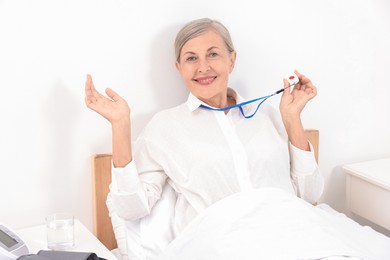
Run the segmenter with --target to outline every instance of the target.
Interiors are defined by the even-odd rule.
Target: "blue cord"
[[[281,89],[272,94],[258,98],[247,101],[234,105],[223,108],[214,108],[201,104],[200,107],[210,110],[217,111],[225,111],[230,109],[239,107],[241,114],[247,119],[251,118],[255,115],[262,104],[269,98],[282,92],[286,89],[295,85],[296,84],[291,84],[290,86]],[[250,115],[246,116],[244,112],[242,106],[258,101],[260,100],[262,101],[258,104],[258,105],[254,113]]]

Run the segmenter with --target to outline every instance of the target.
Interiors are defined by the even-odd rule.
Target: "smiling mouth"
[[[217,77],[215,76],[211,77],[207,77],[195,79],[193,80],[202,85],[207,85],[212,83]]]

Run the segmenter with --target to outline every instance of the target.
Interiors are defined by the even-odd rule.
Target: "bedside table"
[[[111,251],[110,251],[91,233],[79,220],[75,219],[74,226],[75,246],[65,250],[64,251],[92,252],[97,254],[97,256],[104,258],[108,260],[118,260]],[[47,236],[46,225],[40,225],[31,227],[15,230],[15,231],[24,241],[28,247],[31,253],[36,253],[40,250],[49,250],[47,247]]]
[[[350,217],[355,214],[389,230],[390,230],[390,158],[383,159],[345,165],[343,168],[346,174],[346,191],[347,213]]]

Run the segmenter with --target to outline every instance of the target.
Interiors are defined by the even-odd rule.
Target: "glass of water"
[[[74,218],[72,214],[66,213],[56,213],[47,216],[46,218],[47,236],[47,240],[48,248],[52,250],[63,250],[74,246]]]

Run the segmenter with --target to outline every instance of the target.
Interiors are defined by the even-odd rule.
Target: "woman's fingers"
[[[85,86],[85,91],[86,97],[88,97],[89,98],[91,102],[96,102],[99,97],[100,99],[101,95],[96,89],[93,83],[93,81],[91,75],[87,74],[87,76]]]
[[[91,109],[96,111],[105,106],[104,104],[107,103],[108,99],[97,91],[93,83],[93,81],[91,75],[87,74],[85,86],[85,100],[87,107],[91,108]]]
[[[299,82],[294,88],[294,90],[302,91],[306,93],[307,94],[313,94],[313,92],[315,97],[316,92],[317,94],[316,88],[313,84],[309,78],[295,70],[294,73],[298,76],[299,80]]]
[[[284,91],[283,91],[282,95],[286,95],[286,92],[290,92],[288,88],[289,87],[289,83],[288,83],[287,79],[284,78],[283,81],[283,87]]]
[[[317,95],[317,88],[313,84],[310,79],[302,74],[301,74],[296,70],[293,72],[299,77],[299,83],[294,86],[293,89],[286,89],[283,94],[281,99],[280,108],[285,112],[290,111],[287,113],[296,113],[300,114],[303,109],[308,102]],[[284,78],[284,87],[288,86],[288,81]]]
[[[110,88],[107,88],[105,91],[108,97],[112,99],[115,102],[119,101],[121,98],[115,91]]]
[[[96,99],[94,95],[94,86],[92,81],[92,77],[88,74],[87,75],[85,85],[85,101],[88,106],[90,104],[96,102]]]

